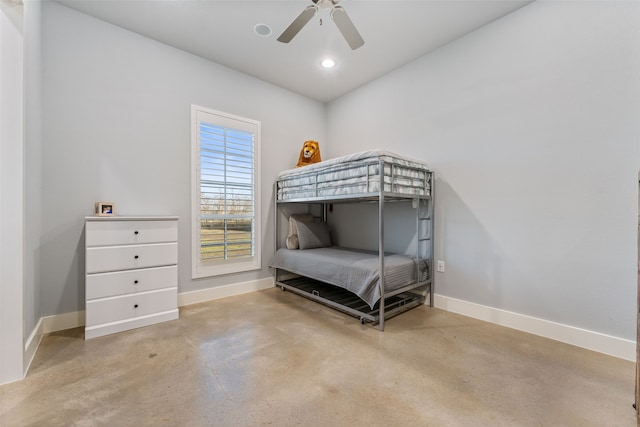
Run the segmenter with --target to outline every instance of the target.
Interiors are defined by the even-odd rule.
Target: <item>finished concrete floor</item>
[[[636,426],[633,407],[635,367],[634,363],[421,305],[387,322],[384,333],[369,325],[363,326],[356,319],[276,288],[181,308],[179,320],[85,341],[82,328],[50,334],[43,339],[26,379],[0,387],[0,426],[430,426]]]

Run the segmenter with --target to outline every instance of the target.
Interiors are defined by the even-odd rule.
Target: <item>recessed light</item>
[[[331,59],[327,58],[322,61],[321,64],[322,67],[328,69],[335,67],[336,63],[333,59]]]
[[[254,28],[254,32],[260,36],[264,37],[268,37],[272,32],[271,28],[268,25],[264,24],[257,24]]]

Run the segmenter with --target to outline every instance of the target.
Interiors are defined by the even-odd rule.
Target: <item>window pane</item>
[[[254,256],[255,246],[254,223],[255,219],[254,186],[254,137],[253,133],[200,122],[200,181],[201,245],[200,256],[202,261],[224,260]]]

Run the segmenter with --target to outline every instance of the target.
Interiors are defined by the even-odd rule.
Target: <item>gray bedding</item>
[[[347,289],[362,298],[372,308],[380,298],[380,268],[378,252],[374,252],[350,249],[333,246],[313,249],[299,250],[279,249],[276,253],[271,266]],[[393,254],[385,256],[385,293],[416,282],[416,274],[415,261],[410,257],[404,255]]]

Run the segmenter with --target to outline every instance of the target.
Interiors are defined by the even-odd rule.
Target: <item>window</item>
[[[260,122],[192,105],[192,243],[192,278],[203,277],[253,270],[261,268],[260,245],[260,203],[258,179],[259,171]]]

